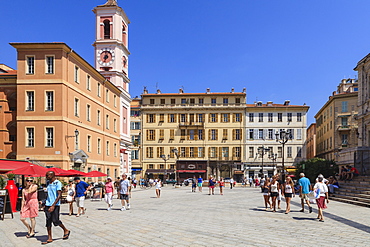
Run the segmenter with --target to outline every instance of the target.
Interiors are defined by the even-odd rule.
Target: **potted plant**
[[[16,206],[18,194],[18,189],[14,182],[15,174],[11,173],[7,174],[8,181],[7,182],[7,186],[4,188],[8,190],[8,192],[10,199],[12,210],[14,212],[16,212]]]

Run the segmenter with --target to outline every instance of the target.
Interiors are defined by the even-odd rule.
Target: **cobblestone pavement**
[[[105,201],[86,201],[87,212],[83,217],[68,216],[68,209],[66,203],[61,206],[61,219],[67,228],[72,231],[69,240],[62,240],[63,231],[58,227],[53,227],[54,242],[48,245],[55,246],[315,246],[370,246],[370,212],[369,208],[362,207],[331,201],[324,212],[325,222],[319,222],[316,218],[317,212],[315,203],[313,213],[300,212],[300,199],[296,196],[292,201],[292,212],[286,215],[282,209],[275,213],[264,210],[262,194],[258,188],[248,188],[236,187],[232,189],[226,188],[223,196],[219,195],[218,187],[215,196],[208,196],[208,188],[203,188],[203,193],[190,193],[191,187],[176,188],[172,186],[163,187],[161,199],[156,198],[154,188],[146,190],[138,188],[133,191],[131,202],[131,210],[125,211],[120,211],[120,201],[115,198],[113,210],[107,211]],[[47,239],[44,213],[40,212],[37,222],[35,238],[27,239],[25,227],[19,220],[19,213],[15,213],[13,220],[10,215],[5,215],[5,220],[0,222],[0,246],[38,246]],[[285,209],[285,201],[280,205]]]

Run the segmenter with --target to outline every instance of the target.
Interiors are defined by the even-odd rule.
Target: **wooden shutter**
[[[216,129],[215,132],[215,136],[216,136],[215,140],[218,140],[218,129]]]
[[[185,150],[185,156],[186,158],[190,157],[190,152],[189,147],[186,147]]]
[[[194,157],[196,157],[197,159],[198,155],[198,147],[194,147]]]

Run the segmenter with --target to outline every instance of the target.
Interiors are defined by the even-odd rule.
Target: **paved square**
[[[296,196],[292,201],[292,212],[284,215],[285,201],[281,203],[282,209],[275,213],[264,210],[262,195],[259,188],[248,188],[236,187],[232,189],[226,188],[223,196],[219,195],[219,191],[216,187],[216,195],[208,196],[208,188],[203,188],[203,193],[191,193],[191,186],[179,188],[168,186],[162,189],[162,198],[156,198],[154,188],[145,190],[138,188],[133,190],[131,202],[131,210],[120,211],[120,200],[114,199],[113,210],[107,211],[104,201],[86,201],[87,212],[83,217],[68,216],[68,209],[66,203],[61,206],[61,220],[71,232],[70,240],[62,240],[63,231],[58,227],[53,227],[53,234],[54,242],[48,246],[318,246],[370,246],[370,212],[369,208],[362,207],[331,201],[324,212],[325,222],[316,221],[317,212],[315,203],[313,213],[300,212],[300,199]],[[0,221],[0,246],[39,246],[47,237],[44,212],[40,212],[37,222],[35,238],[26,239],[26,229],[19,219],[19,213],[15,213],[14,220],[7,214],[4,221]]]

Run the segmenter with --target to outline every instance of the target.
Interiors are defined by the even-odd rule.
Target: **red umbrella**
[[[72,169],[68,170],[66,170],[72,174],[71,176],[86,176],[87,173],[80,171]]]
[[[84,176],[89,177],[102,177],[107,176],[107,174],[97,171],[92,171],[88,173]]]
[[[0,174],[3,174],[9,171],[17,169],[21,167],[30,166],[28,165],[33,164],[26,161],[10,160],[0,159]]]
[[[34,177],[44,177],[46,174],[48,170],[47,168],[37,165],[33,164],[31,164],[28,166],[20,167],[20,168],[7,172],[7,174],[12,173],[18,175],[22,175]]]
[[[54,171],[55,175],[58,176],[64,176],[66,177],[71,176],[75,175],[70,172],[66,170],[64,170],[60,168],[56,167],[51,167],[53,168],[48,168],[48,171]]]

